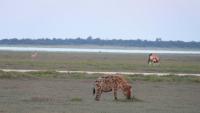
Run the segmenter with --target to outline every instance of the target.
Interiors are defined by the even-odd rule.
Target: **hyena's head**
[[[127,99],[131,99],[132,86],[131,85],[127,85],[124,90],[123,92]]]
[[[99,87],[102,80],[100,79],[102,78],[98,78],[94,83],[93,91],[93,95],[95,95],[96,91],[96,87]]]

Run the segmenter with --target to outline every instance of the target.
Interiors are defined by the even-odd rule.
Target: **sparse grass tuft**
[[[75,97],[69,100],[72,102],[81,102],[82,100],[83,99],[79,97]]]
[[[2,79],[6,79],[19,78],[26,77],[30,77],[31,75],[27,73],[15,72],[5,72],[0,70],[0,78]]]
[[[115,100],[118,102],[142,102],[142,100],[137,98],[134,96],[130,99],[121,99]]]

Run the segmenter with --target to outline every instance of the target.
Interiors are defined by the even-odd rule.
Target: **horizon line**
[[[59,38],[53,37],[54,38],[44,37],[40,38],[42,37],[38,38],[4,38],[0,39],[0,41],[5,40],[11,40],[15,39],[20,40],[28,40],[26,39],[31,40],[38,40],[42,39],[45,40],[43,39],[54,40],[54,39],[59,40],[59,39],[62,40],[72,39],[74,40],[78,39],[87,40],[93,40],[97,39],[102,40],[108,40],[106,41],[113,40],[125,40],[123,41],[129,40],[134,41],[138,40],[143,41],[152,41],[156,42],[156,41],[160,42],[158,41],[165,42],[171,42],[169,41],[176,42],[180,42],[178,41],[183,42],[197,42],[199,43],[200,41],[193,41],[195,40],[190,41],[178,40],[163,40],[162,38],[158,37],[153,40],[143,39],[138,38],[136,39],[122,39],[118,38],[106,39],[97,37],[95,38],[91,36],[86,37],[88,38],[83,38],[79,37],[75,38]]]

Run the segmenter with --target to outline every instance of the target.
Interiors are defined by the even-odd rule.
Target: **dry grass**
[[[99,53],[56,53],[40,52],[39,51],[38,56],[35,60],[30,58],[31,52],[11,52],[1,51],[0,60],[0,68],[17,69],[33,69],[56,70],[69,70],[96,71],[116,71],[139,72],[157,72],[180,73],[200,73],[200,55],[182,55],[164,54],[160,54],[161,61],[159,65],[156,65],[152,66],[147,64],[147,54],[121,54]]]
[[[47,71],[29,72],[8,72],[0,71],[0,79],[11,79],[28,78],[34,79],[45,78],[62,79],[95,79],[100,76],[102,76],[102,74],[95,74],[77,73],[61,73],[53,71]],[[130,82],[137,81],[142,81],[159,82],[193,82],[200,83],[200,77],[196,76],[181,76],[171,75],[161,76],[151,75],[147,76],[141,75],[124,75]]]

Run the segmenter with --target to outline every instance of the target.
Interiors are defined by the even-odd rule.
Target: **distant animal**
[[[161,62],[160,61],[160,59],[156,54],[150,53],[148,59],[148,64],[157,63]]]
[[[37,54],[39,53],[35,52],[31,54],[31,58],[34,59],[39,55]]]
[[[132,87],[123,76],[117,75],[108,75],[100,77],[95,81],[95,87],[93,89],[93,94],[94,96],[96,92],[96,95],[95,100],[98,101],[99,101],[102,93],[105,92],[109,92],[113,91],[114,99],[117,100],[117,92],[119,88],[123,93],[125,97],[126,96],[127,99],[131,99]]]

